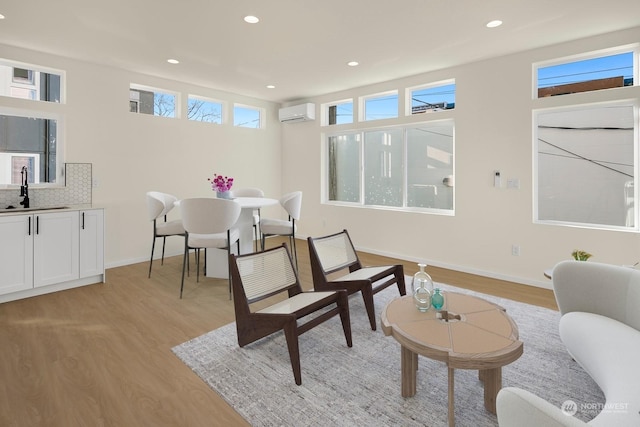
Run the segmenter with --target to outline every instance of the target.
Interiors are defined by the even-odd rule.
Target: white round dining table
[[[253,252],[253,214],[254,210],[276,205],[280,202],[276,199],[263,197],[239,197],[232,199],[241,205],[241,213],[234,227],[238,228],[240,236],[240,248],[241,254],[245,254]],[[227,251],[220,249],[210,249],[206,251],[207,253],[207,264],[206,277],[228,278],[228,266]],[[232,251],[235,252],[236,245],[232,245]]]

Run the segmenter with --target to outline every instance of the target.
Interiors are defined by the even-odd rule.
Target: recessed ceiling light
[[[0,20],[5,19],[5,16],[1,14],[0,15]]]
[[[503,22],[500,20],[495,20],[488,22],[486,25],[486,27],[490,28],[494,28],[499,26],[502,25]]]
[[[276,87],[273,85],[267,85],[266,87],[269,89],[273,89]]]
[[[179,60],[175,59],[168,59],[167,62],[171,64],[179,64]]]
[[[349,66],[354,67],[359,65],[359,62],[355,61],[351,61],[346,64]]]
[[[259,22],[259,18],[255,16],[251,15],[249,15],[244,17],[244,21],[251,24],[254,24]]]

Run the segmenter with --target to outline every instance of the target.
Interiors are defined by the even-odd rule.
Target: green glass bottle
[[[444,304],[444,297],[441,293],[441,291],[439,288],[435,288],[434,294],[432,296],[431,301],[434,308],[438,310],[442,308]]]

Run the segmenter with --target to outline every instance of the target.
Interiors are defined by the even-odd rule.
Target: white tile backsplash
[[[88,204],[92,203],[92,163],[65,163],[65,186],[56,188],[38,188],[30,187],[29,191],[30,207],[46,207]],[[20,208],[20,201],[22,200],[19,189],[8,189],[6,190],[0,190],[0,209],[4,209],[10,205]]]

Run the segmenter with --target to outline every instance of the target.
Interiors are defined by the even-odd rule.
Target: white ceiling
[[[111,66],[278,102],[285,102],[394,79],[538,47],[628,28],[640,26],[640,0],[272,0],[31,0],[1,0],[0,11],[6,18],[0,22],[0,43]],[[485,23],[498,18],[505,23],[496,29],[486,29]],[[261,22],[252,25],[245,23],[243,17],[249,14],[258,16]],[[359,67],[348,67],[346,63],[352,60],[360,61]],[[167,64],[168,57],[180,60],[178,65]],[[266,89],[271,83],[276,89]]]

